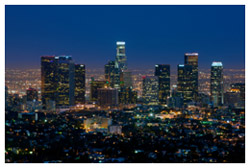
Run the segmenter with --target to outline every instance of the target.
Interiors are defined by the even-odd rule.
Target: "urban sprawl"
[[[223,63],[218,61],[211,62],[211,70],[200,71],[198,67],[198,53],[184,53],[184,63],[176,66],[176,75],[170,74],[170,64],[156,64],[153,71],[128,70],[125,42],[119,40],[116,44],[116,56],[114,61],[109,61],[104,67],[104,71],[93,70],[89,75],[84,64],[76,64],[71,56],[64,55],[60,56],[41,56],[41,70],[26,70],[6,69],[5,94],[5,163],[12,163],[112,163],[207,163],[214,162],[245,163],[245,81],[244,70],[237,70],[231,69],[223,70]]]

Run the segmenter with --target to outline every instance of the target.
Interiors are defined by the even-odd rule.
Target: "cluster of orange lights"
[[[230,92],[240,92],[240,89],[230,89]]]

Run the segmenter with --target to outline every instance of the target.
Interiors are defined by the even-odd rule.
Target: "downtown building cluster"
[[[86,88],[86,81],[85,64],[75,64],[71,56],[41,56],[41,100],[39,96],[39,90],[32,88],[26,89],[26,95],[21,98],[15,95],[9,95],[7,86],[5,92],[6,102],[6,143],[5,152],[6,162],[34,162],[53,163],[58,162],[87,163],[91,162],[98,163],[123,162],[130,163],[147,162],[151,163],[216,162],[244,162],[245,140],[245,109],[233,108],[241,106],[240,102],[245,102],[245,85],[241,83],[232,83],[228,91],[224,93],[223,66],[221,62],[215,62],[211,63],[210,86],[210,95],[206,95],[198,90],[198,53],[185,53],[184,58],[184,64],[177,65],[177,85],[171,86],[170,71],[170,64],[156,64],[153,76],[142,76],[142,97],[138,96],[133,86],[132,73],[128,70],[125,51],[125,42],[117,42],[117,53],[114,61],[109,61],[105,66],[105,80],[100,81],[92,78],[90,82],[90,97],[85,96]],[[21,110],[19,105],[27,105],[26,110]]]
[[[116,107],[120,105],[142,104],[145,105],[160,105],[168,107],[177,108],[187,107],[189,105],[196,105],[205,101],[208,104],[214,107],[219,107],[225,104],[224,96],[223,77],[223,66],[221,62],[213,62],[211,66],[210,87],[210,96],[199,93],[198,86],[199,73],[198,68],[198,53],[184,53],[184,64],[177,64],[177,84],[171,87],[170,74],[170,64],[156,64],[154,76],[143,76],[142,91],[142,97],[138,99],[137,92],[133,89],[132,74],[128,69],[126,52],[125,47],[125,42],[119,40],[116,44],[116,55],[115,60],[108,61],[108,63],[104,66],[105,80],[101,81],[97,81],[93,78],[91,79],[90,86],[90,102],[102,107]],[[41,89],[43,106],[47,109],[54,106],[57,108],[68,107],[86,103],[85,96],[85,64],[75,64],[71,56],[41,56],[41,81],[42,85]],[[244,85],[236,84],[236,86],[241,86],[236,89],[232,88],[230,92],[225,93],[227,96],[226,102],[230,103],[232,95],[237,94],[240,100],[243,101]]]
[[[184,58],[184,64],[177,64],[177,85],[171,88],[170,83],[170,65],[166,64],[159,64],[155,65],[155,76],[143,76],[143,103],[146,105],[164,105],[169,107],[178,108],[186,107],[189,105],[195,105],[204,102],[204,97],[207,97],[206,102],[214,107],[224,106],[224,99],[223,76],[223,66],[221,62],[213,62],[211,66],[210,87],[210,96],[199,93],[198,86],[199,86],[198,81],[199,77],[198,74],[198,53],[185,53]],[[244,89],[241,89],[241,94],[244,94]],[[242,88],[245,87],[241,84]]]
[[[41,86],[42,102],[43,106],[47,108],[54,107],[67,107],[72,106],[79,103],[84,104],[85,102],[85,64],[75,64],[71,56],[41,56]]]

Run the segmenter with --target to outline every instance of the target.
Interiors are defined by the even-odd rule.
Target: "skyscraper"
[[[104,88],[104,87],[106,83],[105,81],[96,81],[92,80],[91,82],[90,91],[90,100],[93,101],[97,101],[98,99],[98,89],[100,88]]]
[[[178,93],[180,93],[182,95],[183,99],[183,104],[185,105],[193,100],[193,78],[192,74],[193,70],[193,66],[185,64],[180,64],[177,66],[178,70],[177,88]]]
[[[117,64],[120,70],[122,71],[127,69],[127,58],[125,52],[125,42],[121,41],[117,41],[116,44],[117,45],[116,50],[117,50],[116,59]]]
[[[37,101],[38,99],[38,91],[36,89],[30,88],[26,90],[27,100],[28,101],[33,101],[33,100]]]
[[[119,92],[119,103],[122,104],[136,104],[137,100],[137,92],[132,90],[132,87],[122,87],[120,91]]]
[[[185,53],[185,65],[191,65],[192,67],[192,85],[193,89],[191,90],[193,90],[192,94],[193,100],[197,101],[198,99],[198,53]]]
[[[121,72],[120,76],[121,86],[122,87],[129,88],[127,87],[132,88],[133,88],[132,77],[132,75],[130,71],[126,70],[122,71],[124,72]]]
[[[56,80],[57,84],[56,101],[56,106],[58,107],[65,106],[69,106],[74,105],[74,97],[75,89],[74,91],[75,84],[74,80],[75,68],[74,63],[71,56],[56,56],[55,58],[57,66],[57,71]]]
[[[56,107],[58,107],[74,105],[74,72],[75,74],[74,68],[74,64],[72,59],[71,56],[42,56],[41,59],[41,76],[42,88],[41,86],[42,92],[42,101],[45,108],[46,104],[50,101],[55,101]]]
[[[232,107],[236,107],[240,105],[243,105],[244,104],[242,100],[241,102],[240,92],[234,91],[230,90],[232,91],[225,92],[224,95],[224,105],[226,105]]]
[[[120,77],[119,68],[115,66],[115,61],[109,61],[105,66],[105,79],[109,84],[110,87],[115,88],[119,88],[120,86]]]
[[[85,65],[83,64],[75,64],[75,104],[84,104],[85,102]]]
[[[224,93],[223,82],[223,66],[221,62],[213,62],[211,66],[211,76],[210,87],[211,99],[213,103],[214,107],[216,107],[220,106],[224,104],[223,91]]]
[[[236,92],[239,92],[240,93],[240,97],[242,101],[245,101],[245,83],[235,83],[231,84],[230,88],[231,86],[230,91]]]
[[[118,105],[118,90],[114,88],[98,88],[98,105],[103,106],[114,106]]]
[[[162,64],[159,64],[155,65],[155,76],[158,76],[159,82],[159,100],[160,104],[167,104],[167,99],[170,95],[170,65]]]
[[[41,93],[43,106],[46,107],[47,102],[50,101],[55,101],[56,97],[55,93],[56,93],[57,84],[56,79],[56,64],[55,57],[53,56],[42,56],[41,59]]]
[[[159,91],[159,87],[158,89],[159,85],[158,78],[157,76],[144,76],[143,79],[143,94],[144,104],[149,105],[158,105],[159,101],[159,96],[158,98]]]

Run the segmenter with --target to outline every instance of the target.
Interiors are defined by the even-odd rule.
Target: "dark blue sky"
[[[210,68],[211,61],[222,61],[225,68],[245,68],[245,6],[6,6],[6,67],[12,68],[31,67],[40,67],[40,55],[72,55],[73,59],[78,63],[85,63],[88,68],[102,68],[107,61],[115,59],[116,49],[116,41],[122,40],[126,41],[126,51],[129,68],[134,68],[153,67],[156,63],[170,64],[173,69],[180,63],[184,63],[184,52],[199,52],[199,68]]]

